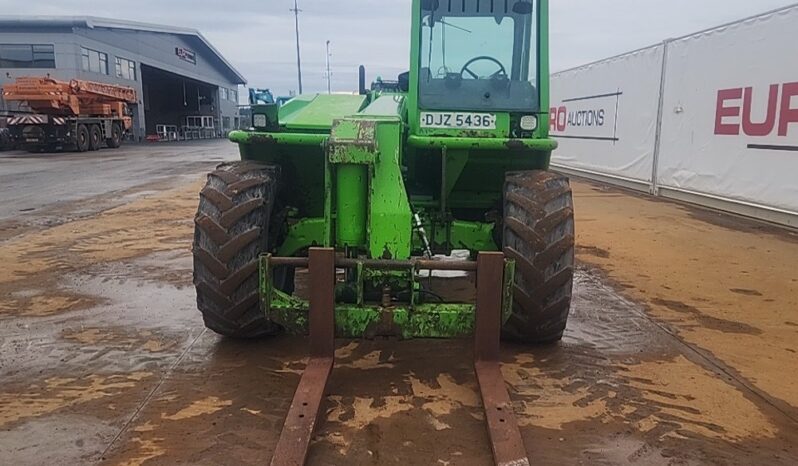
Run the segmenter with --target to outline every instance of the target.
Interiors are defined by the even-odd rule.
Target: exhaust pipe
[[[366,95],[367,93],[366,82],[366,70],[365,66],[361,65],[359,68],[359,94],[362,95]]]

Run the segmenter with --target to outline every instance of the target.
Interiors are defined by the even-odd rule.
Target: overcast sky
[[[292,0],[141,0],[104,2],[95,0],[0,0],[0,14],[37,15],[90,15],[195,28],[201,31],[247,79],[251,87],[269,87],[281,95],[296,88],[295,42]],[[554,72],[659,42],[666,38],[679,36],[795,3],[790,0],[551,0],[551,58]],[[332,40],[333,90],[348,91],[357,87],[357,66],[362,63],[367,67],[370,81],[379,74],[390,80],[409,67],[409,0],[299,0],[305,92],[325,90],[325,41]]]

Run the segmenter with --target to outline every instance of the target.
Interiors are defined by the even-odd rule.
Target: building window
[[[107,54],[83,47],[81,47],[82,63],[82,70],[87,71],[104,74],[108,75],[108,58]]]
[[[221,100],[229,100],[229,93],[227,88],[223,88],[223,86],[220,90]]]
[[[118,57],[117,56],[115,60],[116,76],[119,78],[134,81],[136,80],[136,63],[133,61]]]
[[[0,68],[46,68],[50,69],[55,68],[55,57],[53,45],[6,44],[0,44]]]
[[[232,90],[231,88],[230,93],[230,100],[233,102],[237,103],[238,101],[238,94],[237,90]]]

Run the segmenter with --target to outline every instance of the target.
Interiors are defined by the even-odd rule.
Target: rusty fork
[[[335,250],[328,248],[311,248],[309,255],[308,265],[311,284],[309,323],[311,351],[309,360],[295,393],[271,462],[271,466],[300,466],[305,464],[313,432],[317,426],[328,382],[334,363],[334,320]],[[500,344],[504,258],[503,253],[480,253],[477,260],[477,287],[475,345],[475,369],[486,414],[489,436],[496,466],[529,466],[529,461],[500,368],[499,348]]]
[[[301,466],[305,464],[312,435],[317,425],[330,374],[334,364],[334,297],[335,273],[335,250],[330,248],[312,248],[309,252],[309,273],[311,282],[310,295],[309,329],[310,333],[310,358],[295,393],[271,462],[272,466]]]
[[[477,259],[477,288],[475,342],[474,354],[475,360],[475,370],[483,402],[494,459],[497,466],[529,466],[529,460],[512,407],[500,366],[500,347],[503,273],[504,269],[504,255],[500,253],[480,253]]]

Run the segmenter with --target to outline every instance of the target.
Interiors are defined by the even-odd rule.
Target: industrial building
[[[61,80],[79,79],[134,87],[138,95],[138,103],[131,106],[134,121],[130,137],[138,141],[160,135],[161,139],[221,137],[239,126],[238,102],[240,86],[247,84],[244,78],[197,30],[94,17],[18,17],[0,16],[0,87],[22,76],[48,76]],[[15,103],[4,102],[0,95],[0,118],[27,111]]]

